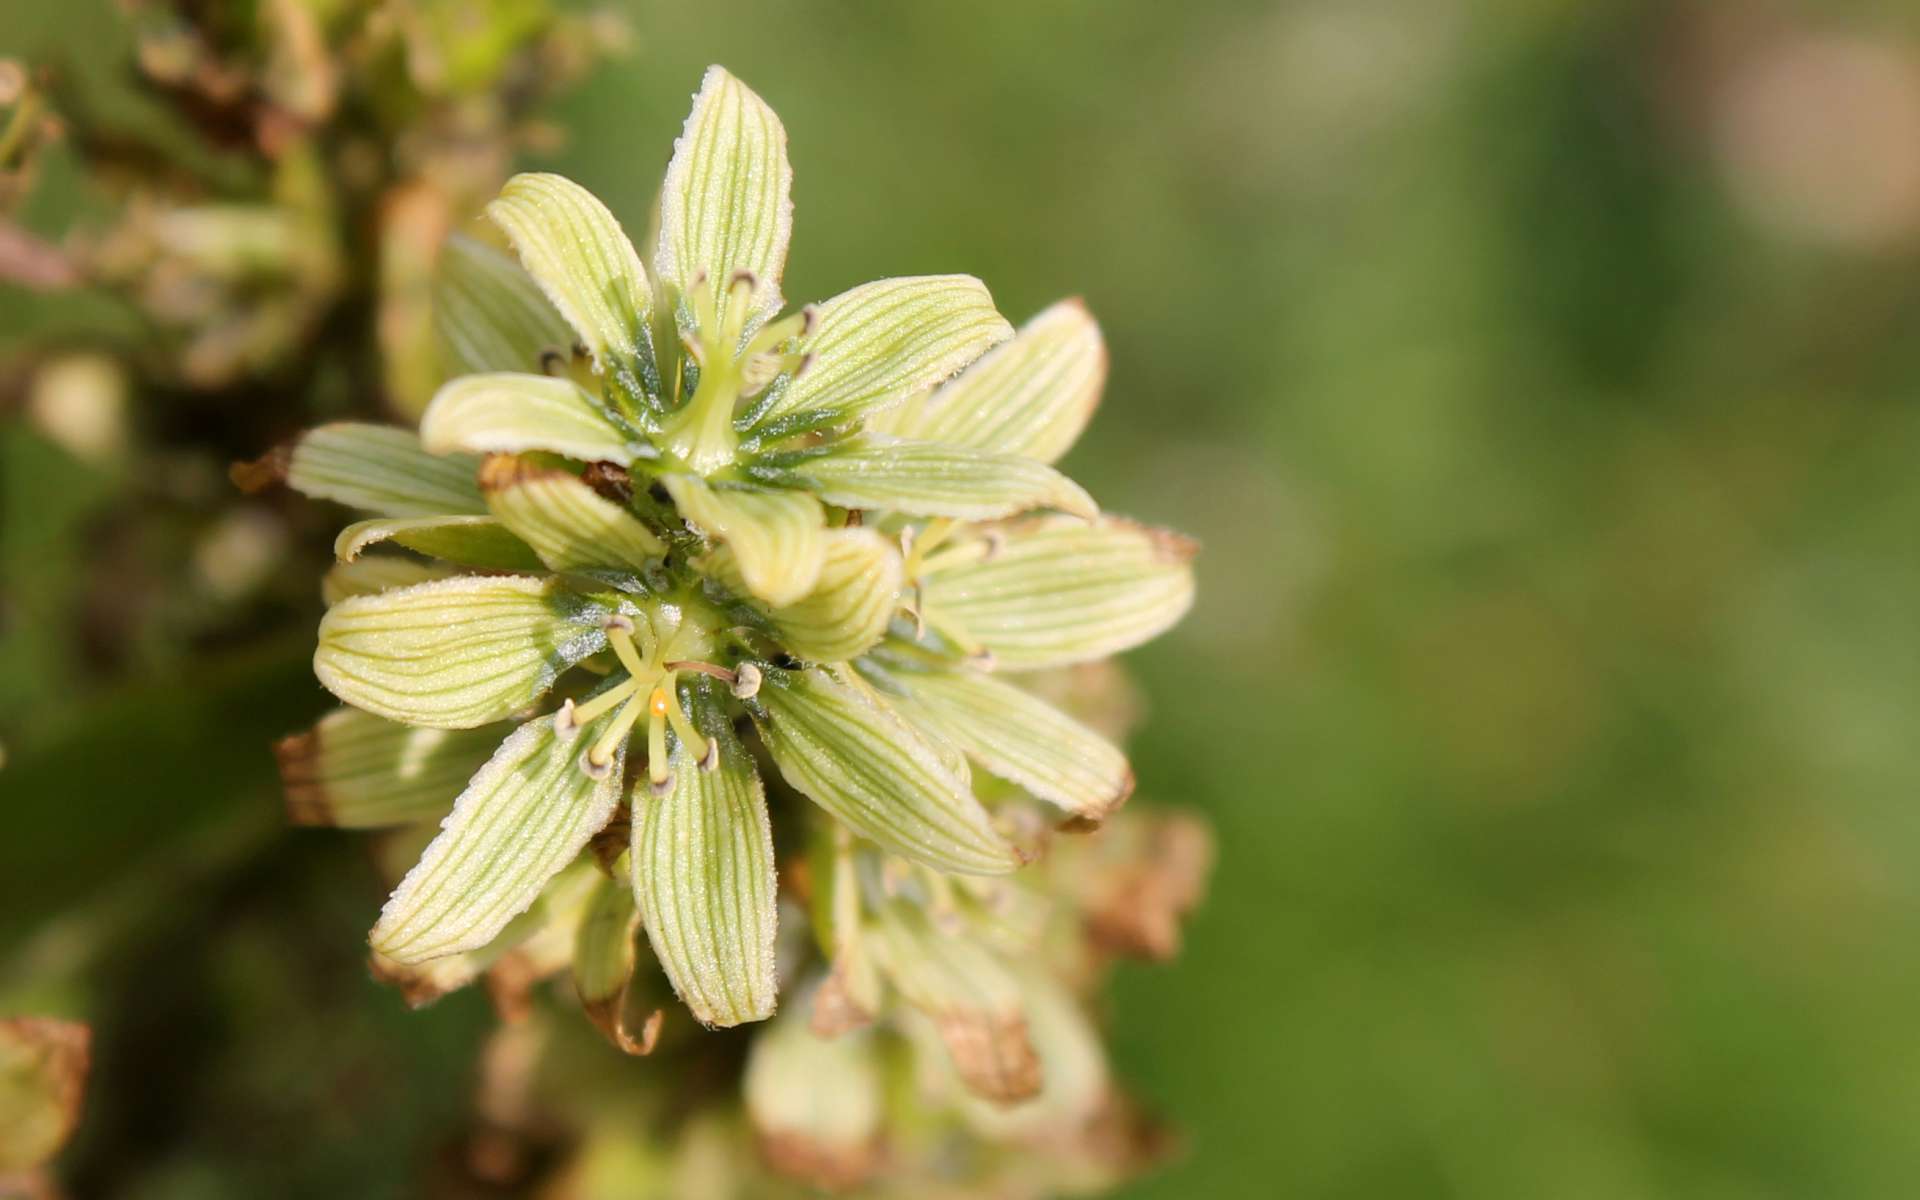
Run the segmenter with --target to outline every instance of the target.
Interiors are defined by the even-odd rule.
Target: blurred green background
[[[869,2],[633,3],[638,50],[575,93],[557,115],[571,139],[553,161],[639,226],[702,66],[722,61],[780,110],[791,137],[797,211],[787,294],[815,298],[884,273],[977,273],[1016,322],[1062,294],[1082,293],[1107,329],[1114,368],[1101,418],[1065,465],[1111,508],[1199,536],[1201,601],[1180,630],[1132,657],[1153,704],[1134,753],[1143,796],[1204,811],[1223,847],[1213,889],[1177,965],[1124,970],[1110,1016],[1122,1074],[1186,1131],[1186,1154],[1128,1197],[1907,1198],[1920,1178],[1920,552],[1920,11],[1901,0],[1766,5],[1459,0]],[[98,476],[14,427],[0,441],[7,610],[0,670],[0,943],[8,1003],[78,1006],[103,1020],[97,1090],[73,1158],[80,1195],[402,1195],[401,1169],[459,1118],[485,1002],[466,994],[416,1016],[362,976],[358,941],[379,893],[355,838],[281,831],[267,742],[324,708],[297,634],[319,561],[283,561],[299,600],[237,624],[212,600],[165,613],[107,662],[88,655],[113,604],[74,611],[73,539],[112,539],[116,505],[175,504],[186,524],[230,500],[219,480],[165,479],[166,462]],[[0,52],[53,52],[93,69],[124,50],[104,3],[0,13]],[[127,547],[127,594],[190,563],[191,543]],[[0,299],[0,345],[71,315],[17,294]],[[275,421],[188,414],[232,458]]]

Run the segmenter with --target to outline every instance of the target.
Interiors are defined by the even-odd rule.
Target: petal
[[[926,709],[940,730],[987,770],[1080,817],[1096,821],[1104,819],[1132,793],[1134,778],[1125,756],[1106,739],[1020,687],[975,671],[899,672],[893,675],[910,689],[914,702]]]
[[[551,942],[555,925],[566,927],[570,914],[561,910],[571,907],[566,893],[580,890],[569,877],[577,875],[583,864],[577,863],[555,877],[528,908],[511,919],[491,940],[478,948],[418,962],[400,962],[375,951],[371,956],[371,970],[376,979],[399,990],[410,1008],[423,1008],[451,992],[464,988],[508,959],[530,948],[540,954],[539,942]]]
[[[25,1174],[55,1157],[78,1125],[91,1061],[91,1028],[85,1024],[51,1018],[17,1017],[0,1020],[0,1182],[16,1178],[25,1188],[21,1195],[38,1194],[36,1183]]]
[[[569,471],[538,466],[526,459],[508,455],[489,457],[481,470],[479,482],[487,503],[502,524],[525,541],[548,567],[557,570],[603,567],[636,569],[665,552],[665,544],[624,507],[599,495],[584,480]]]
[[[992,349],[957,377],[920,400],[878,416],[873,427],[902,436],[995,453],[1015,454],[1052,464],[1077,441],[1098,403],[1107,374],[1108,356],[1098,325],[1078,299],[1059,302],[1032,318],[1014,338]]]
[[[885,509],[914,515],[989,520],[1040,508],[1050,508],[1088,518],[1098,515],[1097,506],[1081,488],[1046,464],[1028,458],[970,450],[940,443],[896,439],[886,435],[864,434],[819,450],[764,458],[750,469],[754,477],[771,485],[808,490],[827,502],[849,508]]]
[[[661,477],[686,521],[730,548],[748,592],[777,607],[797,603],[816,587],[825,555],[824,514],[817,499],[805,494],[718,488],[693,475],[671,475]]]
[[[521,577],[459,577],[341,601],[322,617],[314,666],[321,683],[348,704],[390,719],[439,728],[469,728],[504,718],[542,696],[563,670],[607,645],[602,623],[607,613],[552,581]]]
[[[1029,1036],[1022,995],[1017,980],[998,958],[964,936],[942,934],[919,907],[890,902],[880,908],[873,931],[875,948],[882,969],[907,1001],[932,1019],[962,1081],[975,1093],[1002,1104],[1033,1098],[1042,1086],[1040,1063]]]
[[[814,330],[796,347],[813,358],[804,371],[776,382],[748,418],[753,432],[764,442],[809,429],[851,423],[905,401],[938,385],[1011,334],[1011,327],[997,311],[984,284],[969,275],[891,278],[858,286],[819,305]]]
[[[448,516],[374,519],[350,524],[336,537],[334,551],[341,563],[354,563],[368,547],[390,540],[409,549],[451,563],[479,569],[516,572],[537,571],[544,565],[534,551],[492,516]]]
[[[1036,1094],[1015,1105],[996,1103],[971,1094],[962,1097],[961,1110],[968,1123],[983,1136],[1002,1142],[1074,1135],[1110,1100],[1111,1079],[1105,1053],[1096,1029],[1076,999],[1056,980],[1038,971],[1022,970],[1017,975],[1030,1043],[1038,1058],[1042,1086]]]
[[[641,359],[652,360],[647,331],[651,305],[651,289],[637,253],[611,213],[587,190],[561,176],[545,173],[524,173],[511,178],[485,212],[507,234],[526,269],[584,344],[599,373],[612,373],[636,393]]]
[[[760,711],[755,713],[762,737],[788,783],[817,802],[854,832],[889,850],[939,870],[965,874],[998,874],[1014,870],[1019,860],[1012,848],[995,832],[985,809],[921,734],[862,689],[823,669],[768,673],[758,695]]]
[[[680,998],[702,1024],[725,1027],[761,1020],[773,1013],[777,989],[774,954],[776,887],[771,829],[763,787],[751,757],[735,736],[712,679],[698,678],[681,684],[681,696],[697,729],[717,743],[718,762],[705,770],[677,738],[671,753],[672,788],[666,796],[654,796],[645,777],[634,785],[631,862],[634,888],[653,950]]]
[[[895,544],[871,528],[829,529],[823,533],[825,548],[820,575],[813,590],[795,604],[771,610],[768,617],[783,647],[796,657],[813,662],[833,662],[853,659],[879,642],[899,604],[902,581],[902,563]],[[722,546],[703,566],[728,588],[741,593],[746,587],[732,550]]]
[[[654,266],[663,280],[684,294],[702,272],[718,292],[740,271],[752,272],[755,278],[748,332],[783,307],[780,286],[791,230],[791,169],[787,159],[785,131],[776,114],[760,97],[721,67],[711,66],[706,73],[667,170],[660,201],[660,231]]]
[[[345,422],[322,425],[302,435],[287,451],[276,452],[272,459],[285,455],[282,461],[263,470],[278,470],[287,485],[313,498],[332,500],[380,516],[405,517],[485,512],[473,477],[479,462],[468,456],[439,457],[424,450],[412,430],[363,423]]]
[[[450,577],[459,573],[459,569],[448,564],[426,563],[406,556],[375,554],[344,562],[337,562],[323,575],[321,590],[324,604],[331,606],[350,596],[375,594],[395,588]]]
[[[350,708],[339,708],[322,718],[311,730],[282,739],[275,746],[290,822],[299,825],[351,828],[377,828],[437,819],[445,813],[472,775],[486,761],[504,733],[498,726],[456,731],[406,726]]]
[[[433,285],[434,326],[448,375],[535,370],[549,351],[567,352],[573,341],[572,331],[535,282],[511,258],[474,239],[456,234],[447,240],[436,267]]]
[[[620,755],[611,772],[595,780],[576,761],[608,717],[602,717],[567,739],[558,738],[552,718],[531,719],[510,735],[457,799],[440,832],[388,900],[369,938],[375,951],[408,965],[486,946],[567,866],[612,816],[620,785]]]
[[[1019,671],[1099,659],[1148,641],[1181,619],[1192,601],[1194,543],[1168,532],[1109,517],[1091,524],[1067,518],[1041,518],[990,531],[993,537],[937,553],[921,586],[921,612],[929,625],[967,651],[990,653],[995,666]]]
[[[601,878],[591,897],[576,936],[572,959],[575,988],[588,1016],[613,1045],[630,1055],[649,1055],[657,1037],[661,1013],[657,1008],[637,1032],[627,1021],[627,1001],[637,958],[636,939],[641,923],[632,887],[626,879]]]
[[[421,440],[436,455],[455,451],[504,454],[543,449],[585,462],[611,461],[628,466],[644,451],[609,421],[599,403],[572,380],[532,374],[499,373],[468,376],[449,382],[437,392],[421,419]]]
[[[883,1111],[883,1074],[872,1036],[857,1032],[824,1039],[809,1030],[803,1016],[806,1005],[794,1005],[755,1036],[749,1049],[743,1084],[747,1114],[758,1135],[761,1150],[772,1169],[826,1191],[840,1192],[860,1185],[880,1166]]]

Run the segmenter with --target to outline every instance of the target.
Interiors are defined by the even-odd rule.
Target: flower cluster
[[[601,202],[557,175],[515,176],[486,210],[519,259],[459,237],[442,254],[434,314],[450,373],[413,431],[354,423],[317,428],[247,471],[365,512],[338,540],[314,670],[345,706],[279,748],[294,818],[307,823],[418,830],[419,859],[397,884],[370,936],[377,970],[423,1001],[479,977],[532,979],[569,967],[585,1010],[617,1046],[644,1054],[662,1029],[636,961],[641,933],[685,1009],[707,1027],[782,1018],[754,1043],[745,1089],[775,1164],[843,1183],[866,1169],[807,1129],[781,1131],[783,1079],[868,1072],[876,1021],[943,1058],[963,1092],[998,1106],[1032,1105],[1098,1051],[1047,939],[1099,939],[1098,900],[1060,894],[1077,877],[1110,881],[1153,863],[1147,850],[1093,870],[1098,851],[1060,852],[1055,827],[1098,828],[1133,790],[1128,762],[1098,720],[1051,703],[1095,665],[1166,630],[1191,603],[1191,545],[1176,535],[1105,515],[1055,467],[1096,407],[1107,365],[1099,328],[1078,302],[1055,304],[1015,332],[978,279],[957,275],[881,279],[789,313],[780,287],[792,216],[784,129],[768,105],[717,67],[707,74],[665,175],[655,238],[644,260]],[[1188,864],[1175,895],[1108,898],[1141,951],[1160,953],[1205,870]]]

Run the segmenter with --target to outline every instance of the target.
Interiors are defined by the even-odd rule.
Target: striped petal
[[[695,475],[671,475],[662,477],[683,518],[698,530],[729,547],[745,587],[753,595],[777,607],[798,603],[817,585],[825,556],[824,513],[817,499],[803,493],[759,491],[715,487]]]
[[[641,922],[632,887],[626,879],[602,878],[593,891],[577,933],[572,958],[575,987],[588,1017],[610,1042],[627,1054],[646,1055],[652,1051],[662,1015],[656,1008],[637,1031],[628,1022],[627,1001],[637,960],[636,941]]]
[[[665,544],[626,508],[603,497],[578,476],[566,470],[539,466],[526,459],[507,454],[488,458],[478,479],[487,503],[501,524],[524,541],[548,567],[561,571],[597,567],[638,569],[665,551]]]
[[[989,520],[1047,507],[1091,519],[1099,511],[1089,495],[1065,476],[1034,459],[965,449],[936,442],[911,441],[880,434],[863,434],[815,451],[773,456],[752,466],[751,475],[775,486],[808,490],[829,503],[850,508],[890,510],[913,515]]]
[[[898,605],[902,584],[902,564],[896,545],[873,529],[857,528],[824,531],[825,548],[820,574],[813,590],[795,604],[771,610],[762,607],[786,651],[812,662],[833,662],[854,659],[881,640]],[[724,546],[703,564],[712,575],[737,594],[747,591],[736,557]]]
[[[547,352],[567,353],[574,337],[566,322],[527,273],[509,257],[465,235],[450,236],[437,263],[433,284],[434,327],[448,376],[490,372],[535,370]]]
[[[282,739],[274,746],[292,824],[344,828],[380,828],[436,819],[445,814],[458,794],[499,743],[504,731],[498,727],[452,730],[410,727],[350,708],[340,708],[323,717],[311,730]]]
[[[486,570],[523,572],[539,570],[543,563],[530,547],[492,516],[457,515],[449,516],[374,519],[347,525],[335,539],[335,557],[343,564],[355,563],[367,548],[388,541],[449,563]]]
[[[542,449],[585,462],[610,461],[628,465],[646,451],[612,424],[597,401],[570,379],[530,374],[498,373],[468,376],[449,382],[437,392],[421,419],[421,439],[431,453],[515,453]]]
[[[334,501],[378,516],[405,517],[485,512],[474,478],[479,460],[463,455],[440,457],[423,449],[419,437],[408,429],[354,422],[321,425],[257,463],[235,468],[234,479],[250,491],[275,478],[307,496]]]

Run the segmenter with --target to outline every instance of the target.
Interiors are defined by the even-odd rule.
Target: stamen
[[[666,716],[676,735],[689,752],[700,764],[703,770],[711,770],[717,763],[717,746],[697,731],[679,703],[677,688],[673,687],[672,676],[669,676],[666,694]]]
[[[562,712],[570,714],[570,724],[576,731],[633,696],[641,687],[639,679],[631,677],[581,705],[575,705],[570,701],[563,705]]]
[[[664,794],[672,778],[667,759],[665,737],[668,696],[665,687],[655,685],[648,698],[647,707],[649,715],[648,730],[648,773],[656,795]]]
[[[709,676],[732,685],[738,680],[736,673],[723,667],[710,663],[687,660],[669,660],[662,665],[669,671],[689,671]]]
[[[704,270],[698,273],[685,295],[695,327],[703,334],[709,333],[716,326],[715,296],[707,274]]]
[[[616,614],[608,619],[605,626],[609,642],[622,665],[632,677],[637,678],[648,673],[631,638],[636,626],[631,619],[623,615]]]
[[[570,740],[578,734],[581,724],[576,718],[574,701],[570,698],[565,700],[554,715],[554,725],[556,736],[563,741]]]
[[[627,736],[640,715],[641,705],[639,690],[636,686],[612,722],[587,752],[585,759],[590,775],[593,769],[610,765],[615,749]]]
[[[730,690],[734,698],[744,700],[753,698],[760,689],[763,677],[760,669],[755,663],[741,663],[736,670],[736,678]]]
[[[750,342],[741,357],[749,359],[770,353],[790,339],[805,337],[811,333],[817,321],[815,305],[808,305],[800,311],[772,322],[758,332]]]

